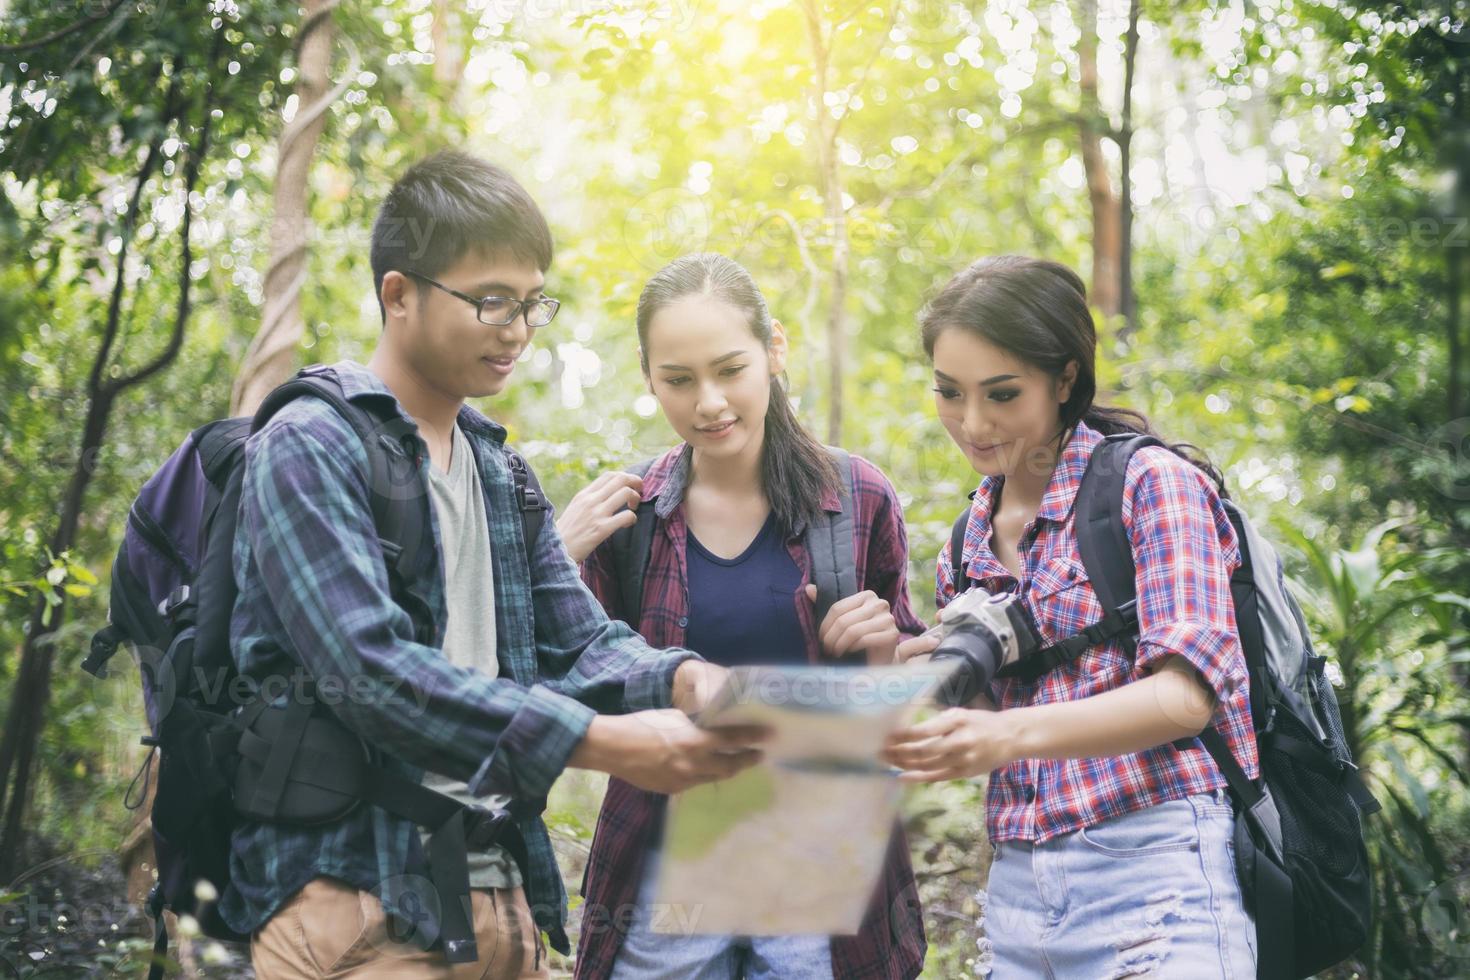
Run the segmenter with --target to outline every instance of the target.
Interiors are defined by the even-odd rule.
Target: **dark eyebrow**
[[[501,282],[488,282],[480,284],[466,291],[482,297],[489,296],[507,296],[520,299],[515,288],[509,284]],[[544,291],[545,283],[543,282],[525,295],[529,296]]]
[[[997,375],[979,382],[979,386],[987,386],[997,384],[1002,382],[1019,378],[1019,375],[1009,374]],[[935,376],[940,380],[954,384],[960,383],[937,369],[934,372]]]
[[[743,355],[748,352],[744,350],[737,350],[728,353],[717,358],[710,362],[712,366],[721,364],[732,359]],[[658,367],[663,370],[681,370],[685,371],[690,370],[687,366],[673,364],[662,364]]]

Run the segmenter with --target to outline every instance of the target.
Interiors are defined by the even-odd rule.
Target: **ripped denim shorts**
[[[1256,976],[1255,925],[1243,902],[1233,855],[1234,815],[1224,789],[1154,805],[1041,843],[1005,841],[998,844],[987,887],[977,896],[982,906],[977,973],[998,980],[1035,977],[1078,978],[1170,977],[1251,979]]]

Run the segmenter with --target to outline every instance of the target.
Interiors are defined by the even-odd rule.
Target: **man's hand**
[[[619,716],[596,716],[568,763],[572,766],[606,772],[650,792],[675,794],[700,784],[727,778],[760,761],[762,753],[754,746],[768,734],[762,728],[734,727],[711,730],[698,728],[686,714],[676,709],[660,709]]]
[[[817,629],[822,654],[836,659],[858,650],[866,650],[869,664],[892,663],[900,634],[888,602],[869,589],[835,602]],[[817,586],[808,584],[804,594],[815,604],[817,597]]]
[[[642,479],[629,473],[611,471],[603,474],[573,497],[565,509],[556,516],[556,527],[564,542],[566,550],[574,561],[580,563],[618,529],[636,524],[636,509],[641,501]]]

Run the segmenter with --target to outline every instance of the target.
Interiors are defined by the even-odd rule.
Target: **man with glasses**
[[[220,908],[233,929],[253,934],[252,957],[257,977],[546,977],[541,931],[565,954],[566,897],[540,813],[553,780],[568,766],[604,771],[664,794],[731,775],[758,759],[751,732],[716,734],[699,730],[686,715],[718,681],[717,670],[686,650],[652,650],[623,623],[610,621],[584,587],[549,518],[527,555],[504,429],[464,403],[503,392],[535,330],[551,324],[560,304],[543,293],[553,244],[537,204],[507,172],[472,157],[448,152],[414,165],[392,188],[374,224],[371,261],[384,327],[367,366],[345,361],[331,367],[348,399],[390,400],[412,434],[407,446],[429,500],[430,560],[409,587],[432,613],[432,638],[416,640],[414,622],[392,599],[370,504],[368,456],[349,424],[324,402],[306,397],[289,403],[248,444],[234,569],[241,589],[232,620],[232,651],[243,676],[259,678],[304,666],[323,691],[326,677],[348,696],[323,701],[344,725],[438,791],[497,808],[510,804],[528,848],[524,871],[499,847],[471,855],[470,880],[477,963],[458,962],[435,942],[436,896],[428,887],[428,841],[410,822],[366,805],[337,822],[311,827],[247,821],[234,833],[231,882]]]

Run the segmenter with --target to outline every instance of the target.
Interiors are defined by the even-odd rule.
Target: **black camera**
[[[947,706],[965,706],[979,694],[986,692],[989,684],[1003,666],[1041,649],[1044,645],[1030,616],[1015,594],[991,594],[977,588],[964,592],[941,611],[938,631],[941,637],[938,647],[932,652],[931,662],[947,664],[959,661],[935,696]]]

